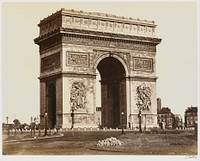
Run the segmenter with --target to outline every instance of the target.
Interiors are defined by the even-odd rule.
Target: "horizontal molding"
[[[60,28],[58,29],[57,29],[44,35],[38,37],[34,39],[34,41],[36,44],[40,44],[43,41],[59,34],[65,34],[65,36],[67,36],[66,34],[71,34],[79,36],[84,36],[95,37],[99,39],[106,38],[111,40],[109,41],[115,41],[117,40],[118,42],[129,41],[133,41],[130,43],[147,43],[154,46],[160,43],[162,39],[158,38],[147,37],[143,36],[133,35],[122,34],[114,33],[109,33],[98,31],[91,31],[82,29],[66,28]]]
[[[130,76],[125,78],[132,81],[142,81],[153,82],[157,82],[155,81],[159,78],[158,77],[154,77],[142,76]]]
[[[38,80],[39,78],[42,82],[44,78],[45,79],[53,79],[60,78],[62,73],[61,70],[60,72],[56,72],[54,73],[48,74],[38,77]]]
[[[77,77],[84,78],[82,77],[92,78],[96,78],[96,74],[90,73],[80,73],[76,72],[78,73],[74,72],[56,72],[58,73],[46,74],[48,75],[38,77],[38,80],[39,78],[41,82],[42,81],[45,79],[49,79],[53,78],[56,79],[54,78],[67,77]]]
[[[63,77],[79,77],[84,78],[82,77],[92,78],[96,78],[96,74],[90,73],[86,73],[72,72],[64,72],[62,73]]]

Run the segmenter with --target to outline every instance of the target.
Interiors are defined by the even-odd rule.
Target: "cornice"
[[[59,34],[67,34],[83,36],[94,37],[98,39],[99,38],[104,38],[111,39],[112,42],[112,39],[116,39],[120,41],[124,40],[127,41],[132,41],[140,43],[148,43],[156,45],[160,43],[162,39],[158,38],[156,38],[140,36],[127,35],[123,34],[109,33],[97,31],[83,30],[78,29],[64,28],[60,28],[58,29],[53,31],[47,34],[34,39],[34,41],[37,45],[38,44],[43,41]]]
[[[119,34],[144,36],[149,37],[156,38],[155,29],[157,25],[155,25],[154,21],[143,20],[131,18],[109,14],[97,12],[88,12],[71,10],[61,9],[61,10],[56,12],[40,21],[41,22],[37,25],[40,27],[40,37],[60,28],[69,28],[83,30],[85,29],[91,31],[97,31],[109,33],[114,33]]]
[[[138,36],[123,34],[112,33],[106,32],[97,31],[83,30],[78,29],[64,28],[60,28],[60,32],[66,34],[75,34],[77,35],[88,36],[100,38],[109,38],[123,40],[139,42],[143,43],[142,42],[150,43],[155,44],[156,44],[156,45],[160,43],[162,39],[158,38],[147,37],[143,36]]]
[[[57,30],[52,31],[49,33],[42,36],[40,36],[34,39],[35,44],[39,45],[40,43],[41,42],[45,40],[53,37],[60,34],[60,29],[55,29]]]
[[[72,9],[67,9],[61,8],[61,10],[57,11],[54,13],[53,13],[47,17],[39,21],[41,22],[37,25],[40,26],[50,20],[57,17],[58,15],[69,16],[77,17],[81,18],[85,18],[109,21],[117,22],[121,23],[125,23],[137,25],[143,25],[147,26],[156,27],[155,23],[154,21],[142,20],[138,18],[137,19],[130,17],[119,16],[111,14],[98,12],[87,12],[80,10],[80,11]]]
[[[49,74],[43,75],[37,78],[41,81],[43,81],[45,79],[51,79],[60,78],[62,73],[60,70],[59,72],[54,73],[56,72]]]

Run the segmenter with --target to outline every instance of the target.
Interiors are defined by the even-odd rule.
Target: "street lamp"
[[[7,122],[7,126],[8,134],[9,136],[9,128],[8,121],[8,117],[6,117]]]
[[[141,115],[141,110],[139,110],[138,119],[139,117],[139,132],[142,133],[141,123],[141,119],[142,113]]]
[[[145,124],[144,131],[146,131],[146,114],[144,115],[145,117]]]
[[[123,117],[124,119],[124,112],[123,111],[121,112],[122,118],[122,134],[124,134],[124,124],[123,121],[124,123]]]
[[[6,117],[7,123],[8,126],[8,117]]]
[[[74,127],[74,110],[72,110],[71,114],[72,122],[71,129],[75,128]]]
[[[198,137],[198,133],[197,135],[198,129],[198,124],[197,120],[194,121],[195,125],[195,129],[194,127],[195,135],[196,140]]]
[[[44,114],[45,124],[45,131],[44,136],[48,135],[47,134],[47,115],[48,115],[46,110]]]

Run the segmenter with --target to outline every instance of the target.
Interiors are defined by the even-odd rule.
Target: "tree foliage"
[[[19,129],[21,125],[20,121],[17,119],[15,119],[13,120],[14,126],[15,129]]]

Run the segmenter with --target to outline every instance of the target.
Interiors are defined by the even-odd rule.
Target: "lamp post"
[[[141,119],[142,113],[141,115],[141,110],[139,110],[138,119],[139,117],[139,132],[142,133],[141,123]]]
[[[48,115],[46,110],[44,114],[45,124],[45,131],[44,136],[48,135],[47,134],[47,115]]]
[[[6,117],[7,122],[7,126],[8,134],[9,136],[9,128],[8,121],[8,117]]]
[[[36,123],[36,117],[34,117],[33,127],[34,131],[34,135],[35,135]]]
[[[144,131],[146,131],[146,113],[145,116],[145,124]]]
[[[31,115],[31,121],[30,125],[31,131],[31,137],[32,135],[33,126],[32,128],[33,125],[32,122],[33,119]]]
[[[195,127],[194,129],[195,133],[195,137],[197,140],[198,136],[198,133],[197,135],[198,129],[198,124],[197,120],[194,121],[195,125],[194,123]]]
[[[74,127],[74,110],[72,110],[71,114],[72,122],[71,129],[75,128]]]
[[[124,112],[122,110],[121,114],[122,118],[122,134],[124,134],[124,119],[123,121],[124,116]]]

